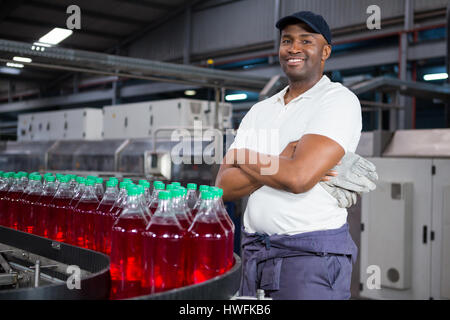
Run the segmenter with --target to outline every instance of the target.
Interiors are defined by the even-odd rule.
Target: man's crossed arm
[[[245,196],[255,191],[264,185],[294,193],[306,192],[320,182],[325,189],[337,199],[341,207],[347,207],[356,202],[356,192],[366,192],[375,188],[373,181],[377,179],[375,171],[375,166],[366,160],[352,153],[348,153],[343,159],[344,151],[340,145],[333,140],[321,135],[308,134],[304,136],[297,142],[289,144],[279,156],[271,156],[255,152],[248,149],[233,149],[228,152],[225,157],[216,179],[216,185],[224,189],[224,200],[231,200]],[[336,166],[342,158],[344,164]]]

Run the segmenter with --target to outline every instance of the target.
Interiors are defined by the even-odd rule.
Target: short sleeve
[[[323,97],[318,105],[318,110],[308,123],[306,130],[303,134],[316,134],[325,136],[337,142],[346,152],[353,149],[355,139],[358,140],[362,129],[362,120],[360,103],[356,95],[344,87],[332,89]]]
[[[233,149],[237,149],[246,148],[246,142],[248,133],[252,126],[251,122],[252,114],[252,109],[250,109],[244,117],[241,122],[238,129],[233,143],[230,145],[229,150]]]

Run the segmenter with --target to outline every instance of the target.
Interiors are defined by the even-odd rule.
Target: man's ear
[[[325,61],[330,57],[331,53],[332,50],[331,45],[327,44],[325,44],[323,48],[322,57],[322,61]]]

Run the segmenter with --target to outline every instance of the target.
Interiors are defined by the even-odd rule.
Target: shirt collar
[[[311,98],[320,90],[323,85],[329,83],[330,79],[325,75],[323,75],[321,79],[312,87],[306,91],[302,94],[298,96],[290,102],[295,101],[301,98]],[[275,95],[276,100],[280,100],[283,106],[284,104],[284,97],[289,87],[289,86],[284,87],[280,92]]]

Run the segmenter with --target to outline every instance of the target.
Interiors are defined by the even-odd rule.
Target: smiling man
[[[224,189],[224,200],[231,200],[250,195],[243,218],[242,249],[243,273],[240,294],[254,296],[257,289],[264,289],[267,296],[277,299],[349,299],[352,265],[356,258],[357,249],[349,233],[346,208],[341,206],[333,192],[320,181],[329,180],[333,173],[330,169],[352,156],[359,142],[362,127],[361,108],[357,97],[341,84],[332,82],[323,74],[325,63],[332,51],[330,29],[322,16],[306,11],[301,11],[280,19],[276,25],[280,32],[279,60],[283,71],[289,79],[289,85],[277,94],[254,105],[242,120],[234,142],[227,153],[216,178],[216,185]],[[361,171],[355,177],[362,177]]]

